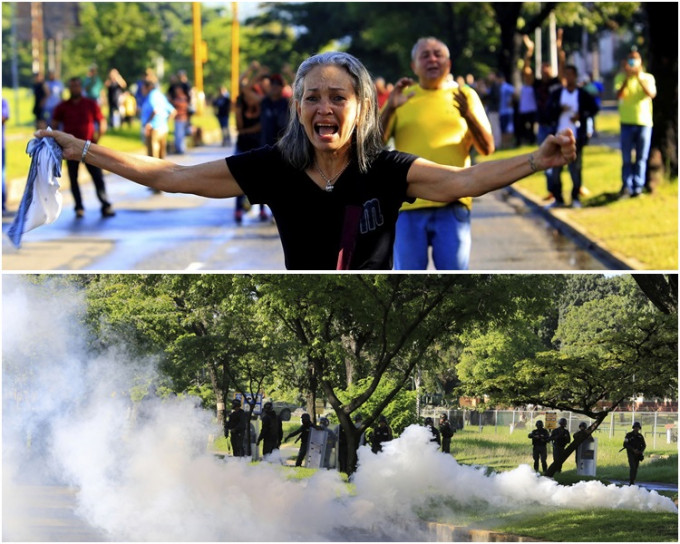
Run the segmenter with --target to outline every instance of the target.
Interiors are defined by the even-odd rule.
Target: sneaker
[[[544,209],[548,210],[551,209],[564,208],[565,206],[564,202],[556,200],[544,206]]]
[[[77,209],[75,212],[76,217],[77,219],[81,219],[84,218],[85,214],[84,210],[82,209]]]
[[[116,214],[111,205],[108,205],[102,209],[101,213],[103,218],[112,217],[116,215]]]
[[[583,207],[582,202],[581,204],[580,200],[573,200],[570,207],[579,209]]]

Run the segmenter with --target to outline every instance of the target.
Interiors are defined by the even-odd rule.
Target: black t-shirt
[[[275,101],[266,96],[261,103],[261,113],[260,117],[261,125],[261,139],[262,145],[274,145],[284,133],[288,123],[289,113],[289,102],[285,97]]]
[[[547,80],[541,79],[536,79],[534,82],[534,89],[538,112],[537,119],[539,124],[548,125],[553,124],[550,115],[549,109],[548,109],[551,93],[562,87],[560,80],[557,78],[551,78]]]
[[[363,208],[356,244],[350,265],[351,269],[388,270],[392,268],[392,249],[398,212],[404,201],[414,201],[407,197],[407,173],[417,156],[395,151],[383,151],[375,158],[366,174],[361,174],[354,161],[335,183],[334,190],[330,193],[321,188],[304,172],[296,169],[286,162],[277,148],[267,146],[250,152],[232,156],[226,159],[228,168],[252,204],[266,204],[271,208],[280,234],[287,269],[300,270],[332,270],[336,268],[346,207],[354,205]]]

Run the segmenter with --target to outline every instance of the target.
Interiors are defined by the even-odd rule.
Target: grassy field
[[[522,509],[493,508],[487,505],[469,505],[464,498],[455,497],[450,499],[439,500],[423,509],[419,515],[424,520],[490,530],[548,541],[575,542],[676,542],[678,538],[678,514],[658,512],[636,512],[604,508],[587,510],[534,507],[530,510]],[[478,427],[467,427],[453,435],[452,454],[460,464],[488,467],[488,471],[501,472],[511,470],[522,464],[532,464],[531,444],[524,429],[510,433],[508,428],[485,427],[481,432]],[[656,449],[652,447],[652,438],[647,436],[648,448],[645,461],[640,465],[638,480],[677,483],[678,467],[678,444],[669,444],[657,437]],[[608,485],[611,480],[627,480],[628,470],[625,453],[619,451],[623,436],[615,435],[612,439],[605,433],[595,433],[598,440],[597,479]],[[577,475],[573,457],[565,465],[563,472],[556,475],[555,480],[564,486],[586,479]],[[280,467],[288,479],[305,479],[314,474],[316,470],[304,468]],[[284,434],[297,428],[297,423],[287,423]],[[660,492],[677,502],[677,493]]]
[[[589,190],[589,195],[582,198],[583,208],[559,210],[563,215],[591,239],[597,241],[616,254],[639,261],[636,268],[651,270],[676,270],[678,266],[678,202],[677,179],[664,181],[653,194],[644,194],[641,198],[618,201],[616,197],[621,187],[621,174],[622,159],[619,151],[601,143],[617,139],[619,134],[618,115],[616,111],[602,111],[597,120],[599,138],[594,138],[584,151],[583,162],[583,185]],[[537,173],[517,183],[516,187],[532,196],[533,201],[541,201],[547,194],[546,180],[544,173]],[[532,151],[529,147],[498,151],[488,159],[503,158]],[[563,190],[567,198],[571,187],[571,180],[568,172],[565,168],[562,173]]]

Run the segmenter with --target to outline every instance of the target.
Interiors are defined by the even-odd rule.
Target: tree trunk
[[[645,2],[641,4],[647,15],[649,34],[649,58],[646,62],[647,69],[656,79],[657,95],[653,102],[654,126],[652,136],[652,151],[650,155],[651,168],[649,174],[663,179],[664,169],[669,176],[678,176],[678,161],[677,148],[678,132],[677,117],[678,107],[677,90],[678,82],[677,59],[678,27],[667,22],[678,20],[678,2]],[[651,189],[660,179],[650,179]],[[661,170],[656,172],[652,171],[654,167]],[[656,154],[656,163],[651,159]]]
[[[651,302],[663,313],[669,315],[677,314],[678,304],[678,280],[677,275],[649,274],[633,274],[634,279],[640,288]]]
[[[225,398],[226,392],[221,386],[219,382],[216,363],[212,362],[207,363],[207,364],[211,385],[215,394],[216,404],[216,416],[218,423],[221,425],[225,438],[228,434],[226,425],[225,408]]]
[[[586,429],[586,434],[574,439],[564,451],[562,456],[550,465],[544,475],[548,477],[553,477],[557,471],[561,469],[564,463],[579,446],[598,428],[601,423],[607,416],[609,412],[604,412],[601,418],[599,413],[594,423]],[[573,434],[576,436],[577,432]]]

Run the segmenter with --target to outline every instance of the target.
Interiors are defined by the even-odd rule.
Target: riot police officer
[[[566,447],[571,441],[571,435],[567,427],[567,418],[561,418],[558,422],[559,426],[552,431],[550,439],[553,445],[553,461],[559,464],[557,472],[561,472],[562,464],[561,460]]]
[[[438,429],[434,426],[433,417],[426,417],[424,423],[425,427],[429,429],[433,436],[430,442],[435,442],[439,445],[441,445],[440,433]]]
[[[382,451],[382,444],[393,439],[392,431],[388,424],[386,417],[381,415],[378,421],[378,427],[374,428],[371,438],[371,449],[374,454]]]
[[[646,448],[646,443],[644,437],[641,433],[641,424],[638,422],[633,422],[632,431],[626,434],[624,439],[623,446],[627,452],[629,468],[630,468],[629,477],[629,484],[634,485],[639,465],[639,464],[644,458],[643,453]]]
[[[451,425],[446,414],[442,413],[439,420],[439,429],[441,437],[441,447],[443,453],[450,453],[451,438],[455,432],[455,430]]]
[[[263,442],[263,456],[272,453],[273,450],[279,448],[282,440],[282,422],[274,410],[272,402],[266,402],[263,407],[262,424],[261,430],[257,442]]]
[[[313,428],[317,429],[320,428],[313,424],[310,415],[304,412],[301,416],[301,426],[296,430],[290,433],[284,440],[287,441],[294,436],[300,435],[295,442],[301,440],[300,448],[296,460],[295,466],[300,467],[306,455],[310,438],[311,429]]]
[[[532,432],[528,434],[528,438],[532,440],[532,452],[534,463],[534,470],[538,472],[539,462],[540,460],[543,472],[547,471],[547,444],[550,440],[550,435],[544,427],[543,421],[539,420],[535,424],[536,428]]]
[[[240,457],[245,455],[244,444],[244,439],[246,428],[246,414],[241,407],[241,401],[238,399],[232,399],[232,410],[229,415],[227,423],[227,427],[230,433],[232,448],[234,457]]]

